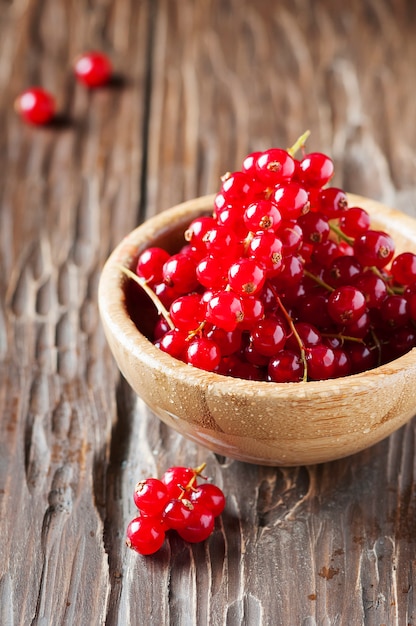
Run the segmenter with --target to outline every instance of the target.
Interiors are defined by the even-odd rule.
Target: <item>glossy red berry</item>
[[[304,373],[304,366],[300,357],[299,353],[292,350],[284,349],[276,354],[270,361],[268,367],[268,374],[271,381],[279,383],[298,382],[302,380]]]
[[[147,478],[136,484],[133,497],[135,504],[142,514],[146,516],[155,516],[161,513],[167,503],[169,498],[166,486],[159,480],[155,478]]]
[[[360,318],[366,309],[366,302],[364,294],[360,290],[353,286],[349,285],[343,285],[332,292],[329,297],[328,302],[328,310],[329,314],[334,321],[339,324],[349,324],[354,322]]]
[[[407,285],[416,281],[416,254],[409,252],[405,252],[396,256],[393,260],[391,266],[391,274],[396,282],[402,285]]]
[[[203,483],[190,492],[190,500],[193,504],[197,503],[212,511],[215,517],[219,516],[224,510],[226,502],[223,491],[216,485],[211,483]]]
[[[163,545],[165,538],[165,532],[161,520],[157,518],[139,516],[133,519],[128,525],[126,533],[126,542],[129,547],[142,555],[149,555],[158,551]]]
[[[76,78],[87,87],[92,88],[104,86],[110,81],[112,74],[112,65],[108,57],[104,53],[97,51],[90,51],[79,56],[76,60],[74,66],[74,70]]]
[[[216,293],[209,301],[206,308],[206,319],[213,324],[227,331],[232,331],[237,327],[238,323],[242,321],[244,317],[243,308],[241,300],[237,295],[230,291],[223,290]]]
[[[137,275],[144,279],[148,283],[153,284],[160,283],[163,279],[163,265],[169,258],[168,252],[159,247],[150,247],[143,251],[140,255],[137,262],[136,271]]]
[[[43,125],[52,121],[56,113],[56,106],[54,97],[44,89],[39,87],[33,87],[26,90],[18,96],[15,102],[15,108],[18,114],[27,122],[34,125]]]
[[[327,184],[332,177],[334,172],[334,168],[333,161],[325,154],[317,152],[307,154],[300,162],[300,165],[298,173],[301,183],[308,187],[320,188]]]
[[[177,530],[185,528],[189,522],[192,516],[193,506],[187,498],[180,499],[171,499],[166,505],[164,509],[162,519],[169,528]]]
[[[196,337],[190,341],[186,350],[186,359],[187,363],[195,367],[209,371],[214,371],[219,365],[221,358],[221,353],[219,347],[214,340],[205,337]]]
[[[215,521],[215,516],[213,512],[199,503],[195,503],[190,518],[187,523],[186,527],[178,529],[178,534],[185,540],[190,543],[197,543],[206,540],[213,532]]]
[[[373,266],[379,269],[384,268],[392,259],[394,254],[395,248],[394,242],[390,235],[382,231],[378,231],[369,229],[362,235],[355,240],[354,247],[354,252],[356,257],[363,266]]]
[[[160,480],[166,485],[169,497],[175,499],[183,496],[184,490],[190,482],[193,486],[197,486],[197,476],[195,470],[189,467],[177,466],[173,466],[165,471]]]
[[[258,178],[267,185],[275,185],[290,180],[294,173],[295,169],[295,164],[293,159],[287,151],[277,148],[273,148],[263,152],[257,157],[256,164],[256,174]]]

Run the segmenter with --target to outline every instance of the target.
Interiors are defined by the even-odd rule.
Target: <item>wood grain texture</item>
[[[326,150],[336,158],[336,183],[416,215],[416,128],[414,121],[416,46],[416,4],[410,0],[300,0],[275,3],[265,0],[0,0],[0,624],[27,624],[276,625],[281,626],[415,624],[414,588],[416,555],[415,498],[415,420],[387,440],[352,458],[323,465],[285,469],[258,467],[219,458],[186,441],[156,420],[119,377],[97,317],[97,283],[103,262],[116,243],[140,221],[180,201],[216,191],[220,174],[238,166],[247,151],[291,143],[306,128],[312,129],[310,148]],[[139,478],[161,472],[172,463],[197,464],[206,459],[210,476],[228,493],[227,507],[209,541],[191,547],[172,536],[155,558],[139,558],[124,546],[124,530],[133,513],[132,488]],[[61,116],[51,128],[39,129],[24,126],[13,112],[13,101],[20,90],[38,82],[56,94]],[[109,52],[120,76],[110,88],[90,93],[74,83],[70,67],[75,54],[93,46]]]

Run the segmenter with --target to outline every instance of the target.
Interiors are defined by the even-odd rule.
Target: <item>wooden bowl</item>
[[[156,348],[145,336],[145,322],[149,317],[149,300],[144,296],[141,302],[142,314],[138,316],[139,331],[127,308],[127,292],[134,285],[137,293],[141,290],[121,272],[120,264],[134,269],[138,254],[150,245],[164,246],[172,253],[179,249],[186,227],[194,217],[212,212],[213,196],[207,196],[183,203],[159,214],[134,230],[118,245],[104,266],[99,285],[99,305],[102,322],[109,345],[121,372],[134,390],[161,420],[186,437],[222,455],[247,462],[265,465],[288,466],[319,463],[351,455],[382,440],[409,420],[416,413],[416,349],[390,363],[366,372],[342,378],[316,382],[290,383],[253,382],[202,371],[173,358]],[[372,227],[388,231],[394,238],[397,252],[416,251],[416,220],[374,201],[357,196],[349,196],[350,206],[359,205],[371,213]]]

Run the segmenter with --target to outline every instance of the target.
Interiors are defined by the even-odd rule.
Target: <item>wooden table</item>
[[[217,191],[220,174],[239,167],[242,159],[251,150],[290,145],[307,127],[312,132],[308,148],[329,152],[336,163],[335,185],[384,201],[416,216],[416,5],[413,0],[281,0],[95,0],[0,0],[0,525],[0,625],[230,625],[266,626],[405,625],[416,623],[413,588],[416,568],[415,420],[373,448],[351,458],[313,467],[279,468],[254,466],[215,456],[171,431],[153,416],[120,377],[103,335],[97,309],[97,286],[103,262],[116,243],[139,222],[180,201]],[[227,507],[208,542],[191,546],[173,536],[155,557],[140,557],[125,547],[125,527],[134,514],[133,487],[141,477],[160,474],[171,464],[196,465],[206,459],[209,473],[228,495]],[[12,109],[15,96],[25,88],[39,83],[56,95],[60,116],[48,129],[25,126]],[[111,87],[89,92],[74,81],[71,66],[75,55],[92,47],[110,54],[117,72]]]

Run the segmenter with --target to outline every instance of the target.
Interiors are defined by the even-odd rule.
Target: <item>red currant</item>
[[[43,125],[48,123],[55,117],[56,109],[55,101],[52,95],[45,90],[39,87],[33,87],[26,90],[18,96],[15,102],[15,108],[16,110],[26,122],[36,125]]]
[[[199,503],[195,503],[193,507],[191,515],[185,527],[177,530],[178,534],[185,540],[190,543],[197,543],[205,540],[212,534],[214,527],[215,517],[213,512]]]
[[[74,69],[75,75],[78,80],[86,86],[90,88],[100,87],[107,84],[110,80],[112,73],[112,65],[109,59],[104,53],[97,51],[91,51],[83,54],[78,57],[75,62]]]
[[[197,503],[212,511],[215,517],[219,516],[224,511],[226,500],[223,492],[217,485],[210,483],[205,483],[197,486],[190,494],[190,500],[193,504]]]
[[[133,496],[135,504],[142,514],[146,516],[155,516],[160,514],[167,503],[169,498],[166,486],[159,480],[155,478],[148,478],[137,483]]]
[[[165,531],[160,519],[140,516],[132,520],[127,527],[126,536],[127,534],[126,542],[129,547],[142,555],[149,555],[158,551],[163,545],[165,538]]]

